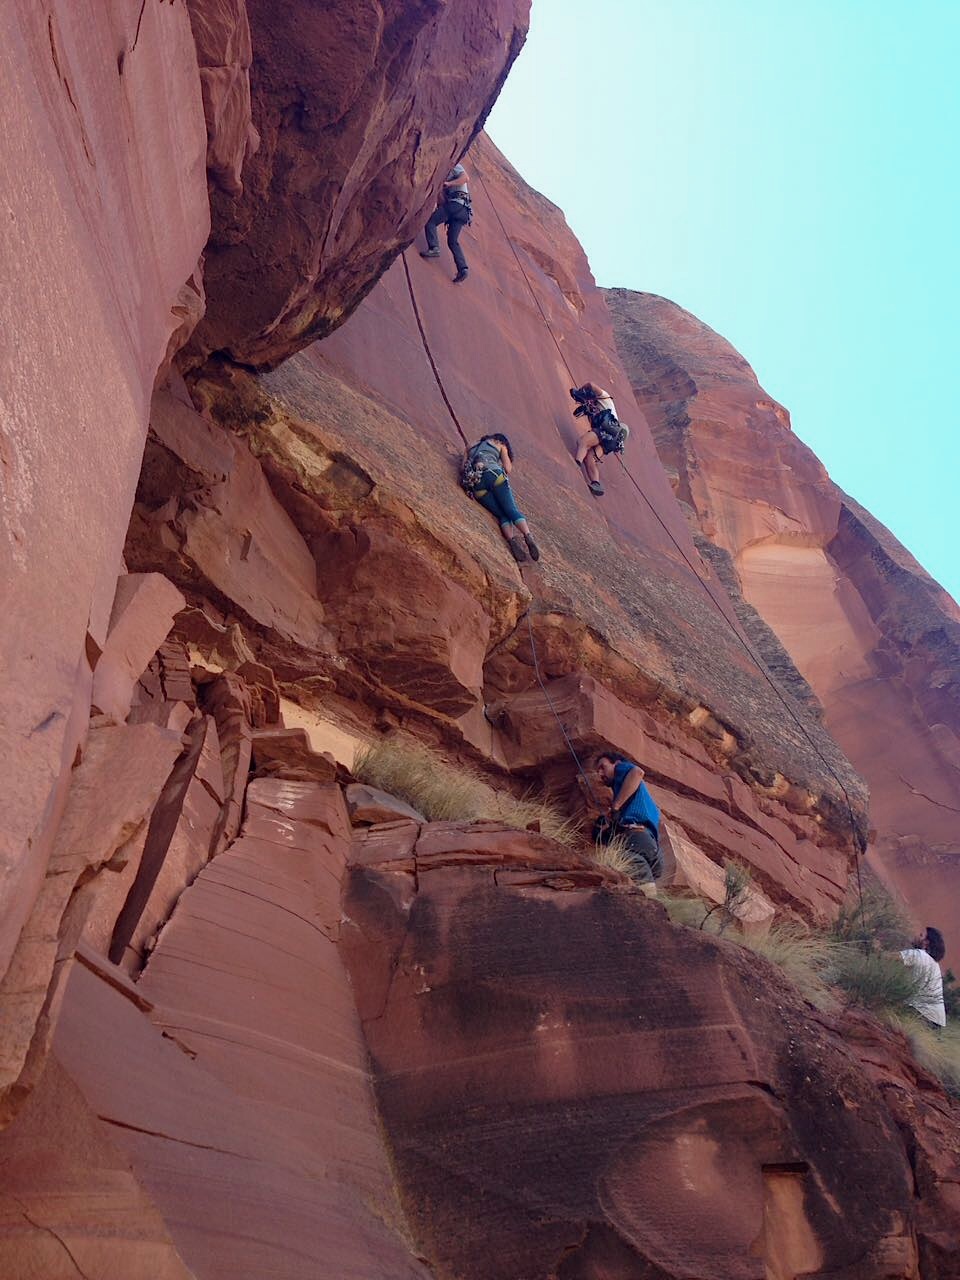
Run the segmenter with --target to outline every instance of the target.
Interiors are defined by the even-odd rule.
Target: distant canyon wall
[[[721,337],[672,302],[647,294],[611,289],[605,294],[615,323],[618,347],[679,499],[704,537],[730,554],[744,597],[774,630],[824,705],[826,725],[870,787],[871,856],[884,878],[904,898],[919,924],[937,923],[960,949],[960,608],[887,530],[830,480],[818,458],[792,433],[788,413],[764,392],[747,362]]]

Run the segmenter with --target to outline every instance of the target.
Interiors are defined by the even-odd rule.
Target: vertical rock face
[[[390,269],[353,317],[334,334],[260,378],[255,388],[206,376],[194,381],[194,393],[226,426],[242,428],[274,480],[274,491],[309,541],[319,502],[326,522],[338,524],[340,541],[315,542],[321,592],[337,586],[344,572],[322,548],[342,546],[348,562],[364,538],[376,539],[373,503],[392,495],[412,515],[389,526],[419,559],[427,552],[444,577],[467,582],[491,621],[486,656],[472,668],[488,711],[412,691],[400,667],[373,666],[349,627],[339,626],[338,644],[377,678],[375,697],[414,719],[411,701],[457,719],[456,725],[431,717],[446,737],[532,778],[545,776],[568,791],[575,769],[535,678],[525,608],[552,691],[581,754],[610,744],[644,759],[665,812],[715,857],[747,857],[771,894],[823,916],[841,899],[863,790],[807,703],[773,687],[745,650],[741,622],[719,576],[699,553],[664,473],[614,347],[610,319],[581,248],[555,207],[529,188],[483,135],[466,155],[475,219],[462,239],[472,267],[467,286],[451,288],[448,258],[423,263],[413,250]],[[522,587],[490,517],[455,487],[463,444],[456,423],[471,443],[490,430],[507,432],[516,450],[515,490],[544,551],[540,563],[524,569]],[[606,498],[595,500],[573,460],[577,426],[567,388],[590,377],[610,389],[632,432],[624,471],[612,457],[604,467]],[[390,621],[421,613],[418,629],[435,651],[464,654],[463,647],[429,640],[434,622],[449,613],[429,574],[417,569],[398,597],[392,582],[360,593],[368,611],[381,604]],[[366,492],[332,498],[331,465],[308,467],[303,460],[319,450],[369,477]],[[456,419],[452,420],[424,349],[417,313]],[[351,619],[361,607],[338,592],[331,615]],[[830,768],[852,796],[852,815]],[[330,672],[342,690],[350,676]],[[801,725],[783,711],[786,697]]]
[[[149,400],[156,372],[202,309],[196,271],[208,230],[203,121],[198,97],[196,52],[184,6],[149,3],[141,8],[115,0],[92,6],[12,0],[0,20],[0,170],[4,174],[0,223],[0,299],[9,339],[0,346],[0,481],[4,519],[0,542],[0,650],[3,660],[0,759],[4,818],[0,846],[0,970],[4,970],[43,877],[72,764],[89,715],[92,664],[106,638],[132,495],[140,466]]]
[[[1,21],[4,299],[19,321],[17,358],[0,348],[0,479],[4,487],[1,765],[6,787],[0,870],[0,1266],[3,1277],[317,1280],[748,1278],[939,1280],[957,1273],[957,1110],[890,1032],[817,1014],[769,968],[732,946],[672,926],[623,873],[598,866],[587,843],[573,850],[497,823],[433,823],[374,789],[343,788],[355,743],[397,729],[427,740],[518,796],[532,783],[583,816],[571,753],[616,748],[643,760],[685,882],[718,888],[726,858],[749,863],[757,883],[739,919],[761,929],[773,915],[829,919],[843,897],[865,789],[822,725],[813,694],[763,621],[762,575],[742,594],[736,552],[688,528],[616,352],[608,311],[561,213],[528,187],[484,138],[467,153],[476,211],[468,288],[452,290],[445,263],[398,262],[323,347],[299,348],[341,324],[420,224],[445,169],[475,134],[526,30],[526,0],[352,0],[279,6],[260,0],[109,1],[88,14],[15,0]],[[462,442],[499,429],[514,437],[518,490],[544,555],[519,573],[491,520],[456,487]],[[633,430],[625,470],[606,465],[607,496],[598,504],[575,467],[569,383],[591,378],[610,387]],[[848,500],[824,498],[813,468],[803,517],[838,526],[831,546],[869,607],[887,600],[880,577],[911,568]],[[947,676],[931,629],[921,630],[902,678],[927,709]],[[208,227],[208,191],[215,225],[206,256],[210,322],[182,355],[204,303],[197,263]],[[319,716],[334,736],[336,759],[314,740]]]
[[[421,830],[375,829],[358,848],[344,903],[348,920],[342,932],[404,1204],[420,1247],[441,1275],[480,1280],[555,1277],[571,1280],[631,1280],[639,1276],[791,1280],[800,1275],[915,1277],[911,1170],[887,1103],[826,1025],[814,1023],[764,962],[667,922],[661,909],[610,881],[589,886],[543,842],[491,831],[484,840],[446,823]]]
[[[204,265],[208,308],[194,345],[200,355],[219,350],[246,364],[271,365],[335,328],[348,316],[400,249],[413,235],[443,176],[482,124],[526,35],[530,0],[487,0],[467,5],[446,0],[359,0],[331,5],[305,4],[281,21],[273,0],[246,0],[246,13],[237,5],[237,43],[242,49],[247,18],[252,35],[252,120],[261,142],[244,169],[241,194],[235,160],[217,160],[211,192],[214,226]],[[205,99],[214,139],[221,137],[219,97],[235,86],[234,69],[204,70]],[[231,22],[230,6],[222,6],[216,26]],[[218,47],[230,43],[223,34],[202,43]],[[192,10],[209,10],[206,0],[192,0]],[[229,116],[236,105],[236,92],[221,113]],[[234,158],[244,143],[235,141],[230,153]]]
[[[722,338],[673,303],[650,295],[612,289],[606,295],[615,323],[618,346],[677,493],[706,537],[730,554],[743,595],[775,631],[824,705],[827,726],[870,785],[873,857],[922,923],[938,923],[960,947],[960,860],[956,839],[960,798],[960,610],[887,530],[833,484],[815,456],[791,433],[787,412],[765,395],[750,367]]]
[[[265,475],[248,450],[228,442],[217,456],[176,417],[176,390],[158,398],[155,438],[140,474],[151,397],[205,309],[202,255],[207,246],[211,263],[237,233],[254,252],[255,289],[233,259],[224,274],[211,269],[217,305],[237,319],[244,297],[272,298],[277,309],[233,331],[246,342],[285,322],[281,353],[313,322],[302,283],[322,275],[330,288],[317,304],[343,318],[373,282],[403,237],[400,229],[487,110],[523,38],[528,4],[493,0],[479,6],[340,3],[277,16],[275,6],[220,0],[100,4],[92,17],[60,0],[44,7],[13,0],[1,20],[2,299],[6,316],[16,316],[16,341],[0,351],[0,484],[3,498],[0,735],[4,822],[0,843],[0,976],[16,961],[15,985],[25,978],[17,940],[56,940],[58,924],[41,904],[73,768],[80,764],[90,713],[121,725],[130,709],[130,695],[156,645],[155,624],[183,604],[170,582],[152,575],[171,612],[144,593],[115,625],[124,540],[137,485],[152,495],[174,478],[169,469],[151,484],[151,464],[172,463],[162,436],[189,443],[183,469],[207,494],[181,511],[164,556],[176,560],[177,536],[203,579],[312,662],[329,649],[313,554],[269,491]],[[238,216],[247,171],[261,141],[251,116],[250,73],[256,48],[256,108],[266,133],[260,168],[250,169],[250,197]],[[14,1079],[28,1022],[11,1009],[18,1047],[4,1064],[4,1086]],[[43,966],[24,980],[33,997],[46,981]],[[243,510],[260,506],[262,519],[248,529]],[[211,191],[215,201],[215,244],[209,245]]]

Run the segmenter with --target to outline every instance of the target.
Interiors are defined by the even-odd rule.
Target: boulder
[[[405,819],[420,823],[427,821],[418,811],[393,795],[366,784],[352,783],[345,788],[345,797],[352,824],[358,825],[371,825]]]
[[[129,712],[138,680],[151,658],[170,632],[176,614],[186,604],[182,595],[161,573],[124,574],[119,578],[106,640],[94,671],[91,707],[94,713],[103,713],[118,722],[125,720]]]

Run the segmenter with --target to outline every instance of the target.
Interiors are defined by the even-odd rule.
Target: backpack
[[[479,487],[486,467],[483,461],[476,456],[476,451],[478,446],[474,446],[468,454],[461,467],[459,481],[461,487],[467,492],[470,497],[474,497],[474,490]]]

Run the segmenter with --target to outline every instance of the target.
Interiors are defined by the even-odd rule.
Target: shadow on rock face
[[[343,940],[351,971],[368,983],[379,973],[377,1006],[365,1021],[381,1109],[407,1210],[423,1249],[445,1273],[482,1280],[554,1275],[577,1280],[622,1277],[786,1278],[806,1271],[843,1276],[914,1275],[910,1172],[901,1139],[878,1091],[770,967],[736,948],[669,924],[660,908],[609,888],[567,889],[499,884],[496,852],[467,865],[419,866],[414,863],[355,866],[344,908],[354,925]]]

